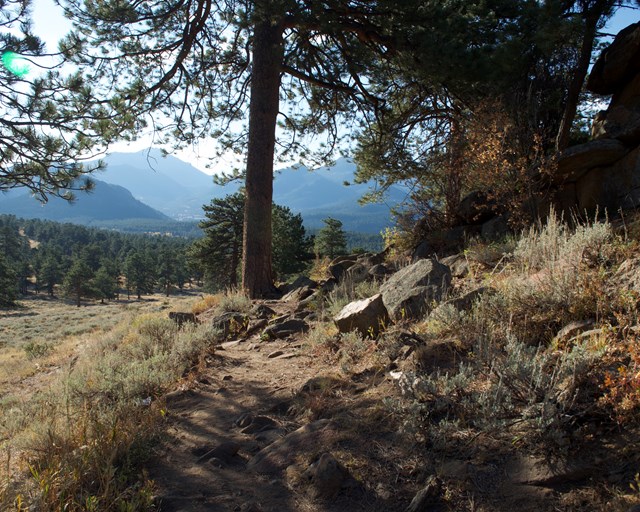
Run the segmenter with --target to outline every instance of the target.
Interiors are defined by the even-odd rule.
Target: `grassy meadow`
[[[144,459],[145,446],[153,437],[162,418],[162,404],[156,401],[170,385],[174,385],[211,350],[214,333],[206,326],[191,326],[179,330],[174,322],[168,319],[168,311],[190,311],[199,297],[189,295],[166,297],[157,295],[138,301],[124,301],[105,304],[89,302],[79,308],[61,300],[33,296],[21,301],[18,310],[0,310],[0,510],[9,510],[141,510],[149,507],[151,492],[143,481],[130,487],[137,464]],[[114,477],[117,466],[119,477]]]

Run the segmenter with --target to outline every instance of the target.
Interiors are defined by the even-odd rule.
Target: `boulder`
[[[412,263],[418,260],[428,258],[433,256],[435,252],[434,248],[431,245],[428,240],[422,240],[416,247],[413,251],[411,258]]]
[[[611,101],[611,105],[621,105],[630,108],[635,108],[640,106],[640,73],[638,73],[620,92],[614,95]]]
[[[386,249],[376,254],[368,253],[362,254],[357,257],[357,262],[361,263],[368,266],[373,266],[379,264],[384,263],[387,256],[389,252],[389,249]]]
[[[588,171],[576,181],[576,195],[578,211],[582,212],[587,211],[590,215],[600,206],[606,207],[610,205],[603,204],[603,176],[606,172],[606,169],[600,168],[595,168]]]
[[[629,290],[640,294],[640,257],[625,260],[618,268],[614,275],[613,275],[609,285],[611,287],[611,291],[615,292],[617,290]]]
[[[263,331],[262,336],[271,339],[278,339],[285,338],[291,335],[306,332],[310,329],[308,323],[301,319],[291,318],[286,320],[270,325]]]
[[[640,146],[636,148],[617,163],[615,169],[615,185],[617,196],[617,200],[619,207],[626,209],[635,208],[640,206]]]
[[[325,452],[314,462],[306,469],[302,475],[303,480],[310,484],[310,494],[312,498],[328,500],[335,497],[349,478],[350,476],[347,470],[337,461],[333,455]]]
[[[266,416],[258,416],[250,416],[250,420],[247,425],[247,421],[244,422],[245,426],[242,428],[241,433],[246,434],[253,434],[261,432],[268,430],[275,429],[280,425],[274,420]]]
[[[347,269],[344,275],[355,284],[366,281],[371,277],[369,273],[371,266],[365,263],[357,262]]]
[[[429,318],[437,318],[438,315],[445,311],[446,308],[452,308],[458,311],[469,311],[484,294],[496,294],[495,290],[493,288],[485,287],[481,287],[464,294],[459,297],[445,301],[432,311]]]
[[[391,273],[388,267],[384,264],[376,264],[370,268],[368,273],[371,278],[381,280],[387,275]]]
[[[346,305],[333,320],[340,332],[348,332],[356,330],[363,336],[375,337],[385,325],[389,324],[389,316],[383,302],[381,293],[367,299],[352,302]]]
[[[312,304],[320,300],[323,295],[322,288],[314,291],[311,295],[300,301],[295,311],[298,312],[303,310],[308,307]]]
[[[558,172],[556,178],[556,182],[569,181],[575,181],[590,169],[607,166],[612,164],[621,159],[628,151],[623,143],[614,139],[601,139],[570,147],[561,153],[558,159]]]
[[[275,475],[279,473],[289,466],[303,453],[316,452],[336,437],[337,427],[334,423],[327,419],[321,419],[304,426],[276,441],[260,451],[247,462],[247,469],[259,473]]]
[[[218,445],[207,450],[201,455],[197,452],[193,453],[199,456],[198,461],[199,463],[215,459],[225,464],[231,463],[241,447],[236,441],[225,441]],[[205,451],[202,447],[200,450]]]
[[[246,335],[249,336],[261,329],[267,326],[268,322],[267,318],[258,318],[254,320],[250,320],[246,330]]]
[[[340,256],[332,260],[328,268],[328,271],[333,278],[338,281],[340,280],[347,269],[348,269],[356,263],[357,259],[355,256]]]
[[[298,302],[307,298],[315,293],[315,288],[307,285],[305,286],[299,287],[292,290],[282,297],[282,302]]]
[[[595,63],[588,78],[586,88],[592,92],[603,95],[616,94],[636,73],[640,72],[640,21],[627,27],[618,33],[612,44],[604,50]]]
[[[449,256],[441,259],[440,262],[445,265],[449,267],[453,278],[463,278],[467,276],[469,272],[469,264],[467,259],[464,254],[457,254],[455,255]]]
[[[481,235],[485,240],[499,240],[505,237],[510,231],[507,215],[500,215],[482,224]]]
[[[249,323],[249,318],[246,314],[238,312],[228,312],[211,319],[211,325],[213,329],[221,331],[223,338],[226,338],[230,336],[234,336],[245,331]]]
[[[594,140],[605,139],[615,139],[620,141],[630,147],[640,144],[640,106],[634,108],[630,108],[623,105],[611,105],[607,111],[602,111],[597,114],[592,124],[591,135]]]
[[[591,319],[586,320],[576,321],[571,322],[563,327],[555,336],[554,341],[558,343],[561,342],[566,341],[575,337],[588,330],[591,330],[595,324],[595,320]]]
[[[440,481],[437,477],[430,477],[424,488],[419,491],[414,497],[409,505],[405,510],[405,512],[425,512],[430,510],[434,510],[434,506],[438,501],[440,497],[442,485]]]
[[[295,279],[292,283],[283,285],[280,290],[285,296],[294,290],[300,288],[307,287],[313,289],[318,288],[318,283],[310,278],[301,275]]]
[[[432,302],[441,300],[451,281],[451,272],[448,267],[433,259],[423,259],[405,267],[389,278],[382,286],[380,290],[383,302],[392,320],[396,321],[406,318],[419,318],[432,308]]]
[[[255,318],[263,319],[267,319],[271,318],[275,315],[275,311],[271,308],[264,304],[257,304],[252,307],[250,311],[250,315]]]

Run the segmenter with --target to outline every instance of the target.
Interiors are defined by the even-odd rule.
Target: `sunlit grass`
[[[5,315],[3,322],[21,335],[1,350],[0,367],[3,372],[0,393],[0,510],[24,510],[23,504],[34,510],[148,510],[152,508],[152,489],[149,482],[138,476],[137,468],[163,417],[162,394],[188,372],[201,366],[204,354],[212,352],[216,334],[206,325],[190,325],[181,329],[167,315],[168,310],[190,310],[192,298],[178,297],[137,303],[77,308],[63,304],[27,305],[21,310],[46,321],[47,315],[63,317],[82,334],[65,335],[61,323],[56,342],[28,341],[33,324],[22,329],[12,324],[19,316]]]

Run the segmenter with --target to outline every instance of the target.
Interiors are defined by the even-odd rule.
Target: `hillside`
[[[497,243],[476,242],[449,258],[408,261],[405,253],[345,257],[288,287],[280,300],[252,302],[236,292],[207,297],[180,307],[179,325],[168,318],[166,305],[145,304],[145,314],[105,332],[67,340],[63,334],[46,354],[35,354],[27,336],[0,350],[22,369],[0,401],[0,426],[26,448],[0,469],[12,468],[14,486],[0,492],[0,504],[12,502],[19,491],[41,510],[78,509],[91,498],[99,511],[115,504],[137,510],[246,511],[416,512],[422,510],[468,512],[631,512],[640,502],[636,486],[640,466],[638,376],[640,221],[627,218],[623,226],[599,221],[572,230],[552,217],[546,226]],[[16,333],[20,322],[38,323],[41,306],[26,304],[19,317],[0,317]],[[14,467],[17,458],[30,462],[31,472]],[[26,365],[25,353],[39,364]],[[37,373],[25,378],[26,367]]]
[[[391,224],[390,207],[406,200],[406,192],[398,187],[391,187],[384,204],[359,205],[358,200],[370,189],[368,184],[345,186],[344,182],[352,182],[356,167],[349,159],[339,158],[333,167],[325,167],[312,171],[303,166],[282,169],[275,171],[273,200],[278,204],[289,207],[294,213],[301,213],[305,221],[305,226],[310,229],[323,227],[322,220],[330,215],[339,218],[347,231],[378,233]],[[213,183],[213,178],[173,156],[162,157],[159,149],[134,153],[111,153],[103,159],[108,168],[97,175],[101,180],[127,188],[138,199],[176,220],[191,220],[203,218],[202,205],[207,204],[214,198],[218,198],[238,191],[239,183],[233,183],[221,188]]]
[[[80,192],[76,194],[77,199],[72,203],[52,196],[46,204],[40,203],[27,192],[13,191],[9,195],[0,196],[0,214],[10,214],[24,218],[36,218],[81,224],[90,225],[94,222],[115,221],[135,219],[141,219],[157,221],[170,221],[169,217],[134,198],[130,191],[120,186],[109,184],[95,179],[95,189],[89,193]]]

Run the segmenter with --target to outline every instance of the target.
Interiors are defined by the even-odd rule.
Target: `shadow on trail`
[[[161,512],[193,511],[226,512],[236,511],[293,512],[401,511],[407,507],[412,495],[398,489],[402,476],[398,474],[398,447],[393,445],[397,440],[376,418],[362,417],[359,411],[376,407],[375,400],[358,397],[358,403],[341,395],[342,411],[328,401],[325,410],[317,410],[312,418],[302,418],[294,413],[296,409],[314,401],[317,397],[292,395],[290,390],[275,389],[269,383],[260,381],[243,367],[244,359],[226,356],[218,359],[215,367],[209,370],[203,385],[199,389],[173,393],[167,397],[168,423],[165,439],[148,465],[149,477],[156,483]],[[336,429],[336,435],[316,446],[312,437],[305,446],[290,453],[291,467],[298,465],[303,470],[324,452],[329,452],[348,467],[356,485],[347,486],[331,499],[312,499],[307,488],[292,479],[288,469],[281,468],[263,475],[247,467],[251,458],[274,443],[281,442],[305,423],[338,414],[331,419]],[[275,421],[278,430],[243,434],[237,420],[246,414],[268,417]],[[373,462],[376,472],[385,477],[381,484],[390,492],[381,497],[372,483],[369,466]],[[222,454],[218,457],[202,457],[213,450]]]

